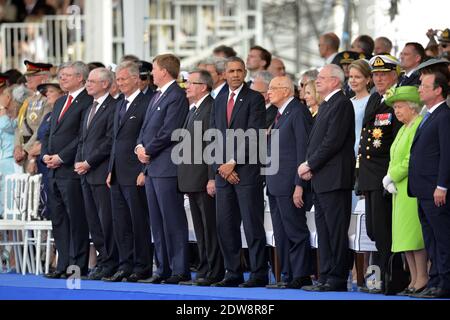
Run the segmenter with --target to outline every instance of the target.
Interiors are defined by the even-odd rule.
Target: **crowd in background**
[[[217,47],[211,56],[188,72],[180,72],[180,60],[172,54],[159,55],[150,63],[128,54],[118,65],[105,66],[101,63],[68,62],[57,67],[41,62],[24,61],[27,70],[23,76],[16,69],[0,74],[0,176],[22,172],[43,175],[40,217],[52,221],[58,260],[48,278],[65,278],[67,266],[78,265],[85,279],[225,287],[266,287],[274,289],[293,288],[316,292],[347,291],[347,277],[353,265],[347,234],[351,215],[358,200],[364,198],[368,237],[376,244],[377,252],[367,257],[367,264],[379,265],[382,280],[374,287],[361,288],[364,292],[409,295],[425,298],[449,297],[450,293],[450,206],[447,191],[450,180],[450,113],[448,109],[450,30],[446,28],[435,41],[435,31],[428,31],[430,42],[425,48],[417,42],[407,42],[398,59],[391,55],[392,42],[384,37],[357,36],[349,51],[339,52],[340,40],[334,33],[323,34],[319,40],[319,53],[324,60],[324,67],[304,72],[297,81],[287,74],[283,61],[261,46],[252,46],[245,62],[228,46]],[[262,164],[238,163],[238,150],[218,164],[172,163],[171,154],[177,142],[172,140],[172,133],[180,127],[193,134],[195,121],[201,123],[202,133],[212,128],[224,133],[229,129],[265,129],[269,143],[278,130],[279,172],[267,177],[260,174]],[[264,191],[268,197],[281,272],[281,282],[268,284],[268,267],[276,259],[267,255],[264,227]],[[184,206],[184,194],[188,196],[198,247],[195,280],[191,279],[189,264],[188,228]],[[310,245],[305,213],[313,206],[319,239],[319,265],[315,265]],[[408,280],[397,290],[386,276],[394,269],[409,270]],[[242,221],[248,246],[248,256],[242,259],[240,227]],[[94,244],[97,256],[89,269],[89,242]],[[20,21],[20,11],[9,15],[3,10],[3,19]],[[9,259],[10,251],[5,247],[1,259]],[[3,210],[3,194],[0,194],[0,214]],[[250,271],[250,276],[245,282],[243,271]],[[249,145],[238,146],[248,151]]]

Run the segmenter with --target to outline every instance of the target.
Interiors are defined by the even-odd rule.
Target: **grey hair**
[[[105,68],[97,68],[93,70],[92,69],[91,73],[93,72],[97,73],[101,81],[106,81],[108,84],[108,90],[109,90],[113,83],[115,79],[114,80],[114,75],[112,72]]]
[[[84,62],[78,61],[74,61],[76,62],[68,62],[64,63],[59,67],[58,72],[59,73],[62,69],[69,68],[73,68],[77,74],[82,76],[84,82],[86,81],[89,75],[89,68]]]
[[[139,76],[140,72],[139,71],[139,65],[131,61],[126,61],[121,63],[120,64],[116,69],[116,74],[123,70],[128,70],[129,74],[132,76]]]
[[[204,70],[194,70],[190,72],[189,75],[195,74],[199,74],[199,80],[203,83],[207,85],[207,91],[210,92],[211,92],[212,89],[214,84],[211,74],[208,71]]]
[[[409,107],[414,110],[417,114],[420,114],[422,110],[423,106],[420,104],[413,102],[409,101],[405,101],[407,102]]]
[[[226,67],[227,59],[222,57],[211,57],[207,59],[202,62],[206,65],[210,65],[214,66],[215,69],[218,74],[222,74],[226,71]]]
[[[33,93],[23,85],[15,85],[11,87],[11,94],[12,98],[17,104],[22,105],[27,98],[31,96],[32,96]]]
[[[326,68],[330,69],[330,72],[332,77],[336,77],[339,80],[341,88],[344,85],[345,81],[345,76],[344,72],[341,68],[340,66],[333,64],[329,64],[325,66]]]
[[[310,69],[312,70],[308,70],[302,74],[302,77],[307,77],[309,81],[310,80],[316,80],[319,73],[317,69]]]
[[[254,79],[261,79],[268,87],[273,78],[273,74],[267,71],[260,71],[255,74]]]

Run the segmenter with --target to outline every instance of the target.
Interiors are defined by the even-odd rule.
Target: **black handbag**
[[[387,269],[385,273],[385,290],[384,295],[394,295],[404,290],[408,285],[410,281],[410,273],[404,270],[404,265],[403,258],[401,253],[393,253],[390,257]]]

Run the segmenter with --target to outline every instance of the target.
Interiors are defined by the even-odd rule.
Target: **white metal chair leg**
[[[41,248],[41,230],[37,230],[36,243],[36,270],[35,274],[38,275],[42,269],[41,266],[40,256]]]
[[[28,237],[29,239],[28,231],[25,231],[24,234],[24,242],[25,244],[23,250],[23,257],[24,261],[27,261],[28,257]],[[22,275],[25,275],[26,273],[26,264],[25,262],[22,266]]]
[[[53,233],[49,230],[47,231],[46,248],[45,266],[45,274],[48,274],[49,272],[50,259],[51,241],[51,233]]]

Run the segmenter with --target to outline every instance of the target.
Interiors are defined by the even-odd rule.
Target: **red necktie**
[[[279,112],[277,112],[277,114],[275,118],[275,124],[277,124],[279,120],[280,116],[281,118],[281,113]]]
[[[230,98],[227,105],[227,120],[228,126],[230,126],[231,118],[232,118],[232,114],[235,102],[234,101],[235,94],[233,91],[230,96]]]
[[[73,98],[71,95],[69,95],[67,101],[67,102],[63,109],[62,110],[58,119],[58,122],[60,122],[62,118],[69,108],[71,106]]]

